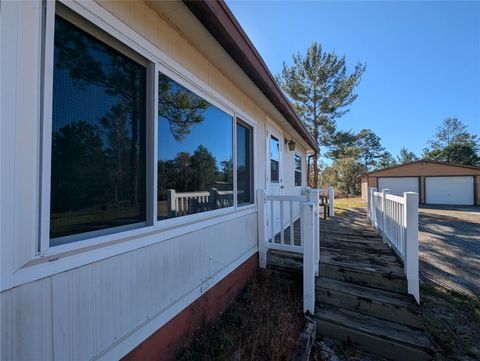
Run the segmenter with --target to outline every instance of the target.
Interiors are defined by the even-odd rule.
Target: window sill
[[[165,226],[152,226],[107,236],[112,240],[104,240],[100,243],[78,245],[73,244],[55,247],[47,251],[44,255],[33,259],[13,274],[10,284],[5,285],[1,291],[75,268],[99,261],[111,257],[172,239],[179,236],[257,212],[255,203],[238,209],[224,209],[221,214],[207,214],[200,220],[186,220],[180,224]],[[95,240],[88,240],[89,243]]]

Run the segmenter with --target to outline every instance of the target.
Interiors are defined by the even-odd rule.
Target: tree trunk
[[[313,157],[313,169],[314,173],[313,182],[312,188],[317,189],[318,187],[319,170],[318,165],[318,159],[319,155],[317,152]],[[314,123],[313,136],[316,142],[320,141],[319,140],[319,127],[318,122],[315,118]]]

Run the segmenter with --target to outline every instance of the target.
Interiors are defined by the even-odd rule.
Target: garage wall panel
[[[393,177],[389,178],[385,177],[386,178],[382,178],[378,178],[378,190],[380,191],[383,189],[390,189],[390,193],[394,195],[403,196],[403,192],[419,192],[419,177]]]

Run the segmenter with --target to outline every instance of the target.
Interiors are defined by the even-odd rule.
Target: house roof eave
[[[193,0],[182,0],[187,7],[217,41],[242,70],[251,80],[287,121],[315,152],[319,153],[319,146],[300,119],[268,68],[264,61],[233,14],[224,1]]]

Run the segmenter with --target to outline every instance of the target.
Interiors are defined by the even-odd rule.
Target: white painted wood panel
[[[0,296],[1,321],[0,325],[1,347],[0,359],[5,361],[16,360],[49,360],[53,358],[52,341],[52,306],[51,279],[48,278],[30,283],[27,287],[22,287],[4,292]]]

